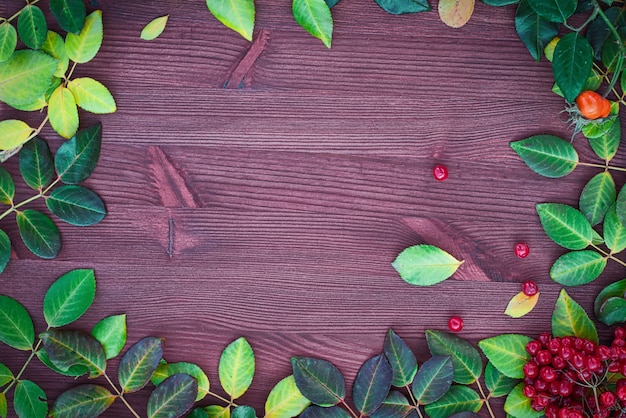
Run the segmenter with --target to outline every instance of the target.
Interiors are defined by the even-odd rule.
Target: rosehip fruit
[[[446,167],[446,166],[440,164],[433,166],[433,175],[436,180],[441,181],[446,180],[448,177],[448,171]]]
[[[526,258],[529,254],[530,250],[529,246],[525,243],[517,243],[515,247],[515,255],[519,258]]]
[[[463,319],[459,316],[454,316],[449,319],[448,324],[448,328],[453,332],[460,332],[463,328],[464,324]]]

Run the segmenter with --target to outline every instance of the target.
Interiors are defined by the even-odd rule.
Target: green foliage
[[[483,369],[483,363],[480,354],[476,348],[466,341],[459,337],[446,332],[434,330],[426,330],[426,337],[429,349],[433,356],[441,356],[450,355],[454,368],[454,382],[462,384],[472,384],[480,377]]]
[[[187,374],[176,374],[169,377],[159,384],[151,394],[148,403],[147,412],[148,418],[176,418],[182,416],[193,406],[198,387],[196,379]]]
[[[598,334],[595,326],[582,307],[570,297],[564,289],[562,289],[555,305],[552,317],[552,334],[555,336],[568,336],[572,335],[585,338],[598,344]]]
[[[291,362],[294,376],[296,384],[301,393],[313,403],[319,406],[326,407],[334,406],[343,401],[346,395],[346,386],[344,378],[340,371],[331,363],[324,360],[306,357],[292,357]]]
[[[567,141],[552,135],[536,135],[520,141],[512,142],[510,145],[523,161],[535,172],[545,177],[554,178],[562,177],[572,172],[578,164],[578,155],[574,147]]]
[[[307,398],[302,395],[297,386],[293,375],[290,375],[276,384],[269,394],[265,406],[265,418],[288,418],[297,416],[312,403]]]
[[[94,270],[83,269],[70,271],[59,278],[48,290],[45,295],[43,307],[45,320],[49,327],[56,328],[67,325],[75,321],[83,315],[89,308],[92,304],[95,297],[96,284]]]
[[[517,8],[515,18],[515,26],[517,34],[528,50],[533,58],[538,61],[541,57],[546,46],[558,33],[558,24],[545,19],[538,15],[529,4],[528,0],[521,0]]]
[[[333,26],[333,22],[330,9],[324,0],[293,0],[292,7],[293,15],[297,23],[305,29],[311,35],[321,40],[326,47],[330,49],[331,45]]]
[[[241,337],[228,345],[222,353],[218,368],[220,382],[223,388],[232,400],[239,398],[245,393],[251,384],[255,370],[255,360],[253,350],[245,338]]]
[[[140,36],[141,39],[150,41],[155,39],[160,36],[166,27],[169,15],[158,17],[149,22],[142,30]]]
[[[147,384],[159,365],[163,355],[162,339],[151,337],[145,337],[133,345],[125,354],[122,358],[118,370],[118,378],[122,390],[126,393],[136,392],[141,389]]]
[[[509,378],[520,379],[524,377],[522,369],[523,365],[531,359],[525,348],[527,344],[532,338],[517,334],[503,334],[482,340],[477,344],[488,359],[497,370]]]
[[[448,253],[441,249],[431,245],[422,244],[409,247],[404,250],[400,253],[392,264],[402,279],[409,283],[414,285],[425,286],[433,285],[445,280],[452,276],[463,262],[458,260]]]
[[[255,5],[253,0],[206,0],[207,6],[210,12],[223,24],[227,27],[237,32],[247,40],[252,42],[252,36],[254,28],[255,16]]]
[[[388,360],[384,354],[379,354],[366,361],[361,367],[354,381],[352,395],[353,401],[358,411],[363,415],[370,415],[377,410],[386,398],[390,390],[392,382],[393,372]]]
[[[427,0],[374,0],[382,9],[388,13],[395,14],[415,13],[427,11],[431,10],[431,7]]]
[[[418,372],[412,386],[412,394],[419,404],[426,405],[435,402],[445,395],[450,388],[452,383],[454,371],[452,360],[450,356],[435,356],[423,363]]]
[[[396,334],[392,329],[389,329],[384,341],[384,352],[389,362],[392,369],[392,385],[396,387],[404,387],[410,384],[413,380],[418,370],[417,361],[412,351],[403,339]]]

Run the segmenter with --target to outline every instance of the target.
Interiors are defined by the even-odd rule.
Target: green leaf
[[[311,403],[306,397],[304,397],[297,387],[294,376],[290,375],[279,382],[271,391],[268,396],[265,406],[265,414],[264,418],[289,418],[297,416],[302,413],[303,410],[308,407]]]
[[[61,85],[54,92],[50,98],[48,106],[48,115],[50,123],[54,130],[61,136],[68,139],[75,135],[78,129],[79,121],[78,111],[75,99],[69,89]]]
[[[59,253],[61,249],[61,240],[59,231],[55,224],[47,215],[32,209],[27,209],[22,212],[18,212],[16,216],[18,228],[22,239],[29,250],[38,257],[46,259],[51,259],[56,257]]]
[[[143,388],[150,380],[153,374],[159,365],[163,355],[162,340],[158,338],[150,337],[145,337],[132,346],[121,359],[118,369],[118,379],[124,393],[128,393],[135,392]]]
[[[385,11],[392,14],[417,13],[431,10],[431,7],[427,0],[375,0],[378,5]]]
[[[340,0],[325,0],[327,4],[330,8],[334,7],[335,5],[339,3]]]
[[[551,278],[556,282],[565,286],[579,286],[590,282],[596,279],[603,271],[607,263],[607,259],[596,251],[586,250],[576,251],[567,253],[559,257],[554,263],[551,268],[550,273]]]
[[[107,317],[98,322],[91,331],[91,333],[103,346],[107,360],[115,357],[120,354],[127,340],[127,332],[126,315],[124,314]]]
[[[158,17],[149,22],[142,30],[140,36],[141,39],[150,41],[155,39],[160,36],[166,27],[169,15]]]
[[[66,38],[66,50],[69,58],[73,61],[80,64],[86,63],[92,60],[98,52],[101,46],[103,38],[102,11],[96,10],[87,16],[83,27],[79,34],[69,33]]]
[[[5,418],[7,418],[8,412],[8,406],[6,396],[4,392],[0,392],[0,417]]]
[[[5,23],[0,24],[0,63],[8,60],[14,52],[17,45],[17,33],[14,27],[8,22],[3,22]]]
[[[393,374],[392,385],[398,387],[404,387],[408,385],[413,381],[418,369],[417,361],[414,354],[403,339],[396,334],[392,329],[389,329],[384,341],[384,352],[392,368]]]
[[[10,174],[7,170],[0,166],[0,202],[9,205],[13,205],[13,200],[15,193],[15,185],[13,180]]]
[[[205,407],[204,410],[207,414],[209,418],[230,418],[230,407],[224,407],[216,405],[212,405],[212,406]]]
[[[44,418],[47,416],[48,410],[47,398],[45,392],[35,383],[29,380],[19,380],[15,389],[13,404],[16,413],[19,418]]]
[[[384,354],[380,354],[367,360],[361,367],[358,372],[353,385],[352,395],[353,401],[358,411],[363,415],[369,416],[378,409],[387,396],[390,390],[392,381],[393,373],[392,369]]]
[[[569,17],[573,15],[576,10],[577,5],[577,1],[565,0],[527,0],[530,6],[538,15],[552,22],[561,23],[566,22]]]
[[[543,411],[538,412],[533,410],[531,406],[531,399],[525,396],[523,392],[524,385],[523,381],[515,387],[507,397],[504,407],[505,412],[513,417],[536,418],[543,416]]]
[[[91,175],[97,164],[100,155],[102,130],[100,123],[86,129],[81,130],[71,139],[62,144],[57,151],[55,158],[55,168],[62,181],[67,184],[77,184],[85,180]]]
[[[552,317],[552,334],[559,337],[568,336],[578,336],[592,341],[598,344],[598,334],[595,326],[583,308],[568,295],[565,289],[561,289],[560,294],[556,302]]]
[[[433,403],[440,399],[450,388],[452,383],[454,371],[454,367],[450,356],[435,356],[423,363],[416,376],[411,389],[415,399],[422,405]]]
[[[626,228],[618,218],[615,203],[608,209],[603,226],[604,237],[606,245],[612,253],[618,253],[626,249]]]
[[[539,215],[542,226],[547,235],[556,243],[565,248],[572,250],[580,250],[585,248],[591,243],[593,236],[593,230],[590,223],[581,212],[570,206],[556,203],[536,204],[536,210]]]
[[[488,362],[485,371],[485,383],[489,391],[489,396],[493,398],[500,397],[508,395],[515,386],[519,383],[519,379],[515,379],[508,377],[503,374],[490,362]]]
[[[316,405],[312,405],[306,409],[300,416],[300,418],[350,418],[350,416],[345,410],[338,406],[328,407],[321,407]]]
[[[45,320],[50,328],[57,328],[69,324],[75,321],[79,318],[87,311],[94,301],[96,288],[96,283],[94,271],[89,269],[77,269],[69,272],[60,277],[53,283],[45,294],[43,306]]]
[[[107,410],[114,402],[118,398],[107,389],[99,385],[85,384],[68,390],[63,393],[57,398],[52,406],[50,413],[50,417],[56,417],[60,418],[67,417],[97,417]]]
[[[185,362],[171,363],[166,363],[162,362],[157,368],[151,378],[151,382],[156,386],[160,385],[167,378],[176,374],[186,374],[195,378],[198,384],[198,392],[195,400],[198,401],[202,400],[209,392],[210,388],[210,383],[208,378],[204,371],[199,366],[195,364]]]
[[[515,26],[517,34],[524,44],[533,58],[538,61],[541,57],[545,48],[558,33],[558,24],[547,20],[539,16],[530,6],[527,0],[521,0],[516,10],[515,19]]]
[[[586,29],[586,37],[592,46],[594,51],[595,57],[600,60],[603,47],[608,40],[615,41],[612,34],[603,18],[601,16],[597,16]],[[622,7],[611,7],[605,11],[605,15],[610,22],[617,28],[626,24],[626,15]]]
[[[590,222],[592,226],[601,223],[608,209],[615,201],[617,195],[614,181],[609,171],[605,171],[595,175],[585,186],[580,196],[579,206],[580,210]]]
[[[301,26],[310,34],[316,38],[320,39],[327,48],[331,47],[333,27],[333,21],[330,9],[324,0],[293,0],[292,7],[293,15],[297,23]]]
[[[588,77],[591,73],[593,65],[593,50],[589,43],[582,35],[577,32],[570,32],[562,37],[556,46],[553,59],[553,73],[555,81],[563,93],[566,100],[571,103],[573,103],[582,90]],[[533,0],[541,2],[546,0]]]
[[[622,187],[617,197],[615,209],[616,209],[616,214],[620,222],[624,225],[626,225],[626,187],[622,186]]]
[[[47,24],[44,13],[42,11],[39,7],[32,5],[26,5],[20,13],[17,24],[17,29],[21,40],[26,46],[32,49],[40,49],[45,41],[47,33]]]
[[[225,392],[231,396],[231,399],[236,399],[242,396],[248,389],[252,381],[255,370],[255,359],[253,351],[250,345],[243,336],[228,345],[224,350],[221,355],[218,368],[218,372],[221,385]]]
[[[608,162],[616,155],[620,143],[621,133],[621,124],[617,122],[611,123],[607,131],[603,133],[599,136],[594,138],[588,138],[589,144],[598,157]],[[612,119],[610,120],[616,121],[616,119]]]
[[[14,149],[25,143],[30,138],[34,131],[29,125],[22,121],[13,119],[0,121],[0,150],[7,150]]]
[[[8,296],[0,295],[0,341],[15,349],[27,351],[32,349],[34,344],[34,326],[31,318],[24,306],[14,299]]]
[[[530,359],[530,357],[526,350],[526,344],[532,339],[526,336],[517,334],[504,334],[481,340],[478,344],[485,355],[495,368],[507,377],[517,379],[524,378],[523,367]]]
[[[53,31],[48,31],[44,42],[41,48],[42,51],[58,60],[58,64],[54,76],[59,78],[63,78],[69,66],[69,58],[67,54],[63,38],[57,33]]]
[[[391,417],[402,418],[409,416],[411,412],[416,410],[414,408],[403,394],[397,391],[391,391],[382,404],[375,412],[370,415],[371,418],[387,418]]]
[[[85,77],[72,80],[68,83],[68,88],[75,97],[77,105],[87,111],[96,114],[106,114],[115,112],[117,108],[114,98],[105,86],[92,78]]]
[[[462,384],[472,384],[479,378],[482,373],[483,364],[478,350],[468,342],[459,337],[442,331],[432,330],[426,330],[425,333],[428,346],[430,351],[433,356],[440,356],[449,355],[452,360],[454,368],[454,376],[453,381]]]
[[[27,49],[18,51],[12,54],[10,58],[0,64],[0,100],[11,106],[18,106],[32,103],[45,94],[51,82],[54,73],[57,67],[57,60],[42,52]]]
[[[626,300],[622,297],[613,297],[605,300],[602,304],[600,309],[596,315],[599,320],[606,325],[610,326],[621,323],[625,322],[626,318]]]
[[[82,0],[50,0],[50,9],[53,15],[60,25],[65,31],[77,34],[81,31],[85,23],[86,9]]]
[[[570,142],[556,136],[550,135],[537,135],[519,141],[511,142],[510,146],[527,165],[532,170],[536,173],[549,178],[557,178],[562,177],[572,172],[578,164],[578,155],[575,149]]]
[[[447,418],[456,413],[462,412],[464,411],[477,412],[481,409],[483,402],[478,393],[469,387],[456,385],[451,387],[449,391],[440,399],[436,402],[426,406],[425,410],[430,418]]]
[[[426,286],[433,285],[445,280],[454,274],[458,268],[463,262],[456,259],[448,253],[441,249],[435,246],[422,244],[409,247],[404,250],[400,253],[392,264],[403,280],[413,285]]]
[[[296,356],[291,358],[291,363],[296,384],[301,393],[313,403],[323,407],[328,407],[336,405],[345,399],[346,391],[346,385],[342,374],[334,365],[327,361],[314,358]]]
[[[19,166],[20,172],[26,184],[34,190],[41,190],[50,184],[54,176],[54,164],[52,154],[46,141],[38,137],[34,137],[23,146],[19,155]]]
[[[0,274],[4,271],[10,260],[11,254],[11,243],[9,238],[7,234],[2,230],[0,230]]]
[[[106,368],[106,357],[102,345],[93,337],[89,334],[83,332],[71,330],[58,330],[52,329],[40,334],[43,345],[50,360],[55,366],[64,371],[68,371],[73,367],[83,367],[83,374],[89,372],[90,378],[94,378],[103,374]]]
[[[207,6],[211,13],[223,24],[227,27],[237,32],[247,40],[252,42],[252,36],[254,28],[255,16],[255,5],[253,0],[206,0]]]
[[[46,200],[46,205],[51,212],[62,220],[73,225],[80,226],[89,226],[98,223],[105,217],[106,213],[105,205],[99,196],[90,190],[80,186],[72,185],[66,185],[55,189]]]
[[[483,3],[492,6],[505,6],[514,4],[521,3],[520,0],[481,0]]]
[[[79,377],[84,375],[88,371],[84,366],[79,364],[72,366],[65,370],[63,370],[56,366],[49,357],[47,353],[44,348],[40,348],[36,354],[39,360],[46,366],[56,373],[64,376],[73,377]]]
[[[0,387],[4,386],[9,383],[13,381],[15,378],[13,374],[10,369],[6,366],[4,364],[0,363]]]
[[[626,308],[626,300],[623,298],[626,293],[626,279],[622,279],[607,286],[599,292],[594,302],[594,311],[596,315],[602,322],[606,323],[602,317],[606,316],[608,312],[604,312],[607,307],[620,310],[622,307]],[[614,300],[608,304],[613,306],[607,306],[607,304],[610,300]],[[623,318],[622,320],[618,322],[624,322]]]
[[[244,405],[241,405],[236,407],[232,410],[231,417],[234,418],[256,418],[256,413],[254,409],[252,407]]]
[[[183,415],[192,408],[198,391],[198,386],[196,380],[191,376],[184,374],[176,374],[168,378],[155,389],[150,396],[147,409],[147,414],[149,418],[176,418]]]

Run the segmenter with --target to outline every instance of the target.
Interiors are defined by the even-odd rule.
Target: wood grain
[[[165,337],[165,359],[198,363],[208,374],[216,393],[220,393],[217,364],[221,350],[238,336],[246,336],[256,353],[257,373],[251,388],[241,401],[254,406],[260,415],[272,385],[290,373],[289,358],[294,355],[319,356],[335,362],[351,383],[362,361],[380,352],[386,330],[391,327],[409,342],[421,361],[427,358],[424,329],[445,329],[450,314],[465,318],[463,336],[474,342],[505,331],[535,335],[549,329],[551,309],[561,287],[549,280],[549,266],[562,252],[542,231],[533,205],[541,201],[577,204],[576,197],[596,169],[580,168],[564,179],[550,180],[531,173],[510,148],[509,142],[544,132],[570,137],[562,114],[563,100],[551,93],[551,67],[546,61],[534,62],[514,33],[514,8],[478,5],[470,23],[457,31],[443,26],[435,12],[406,16],[387,15],[372,1],[343,1],[333,9],[335,28],[332,50],[306,34],[293,20],[289,1],[258,0],[254,43],[249,43],[219,24],[208,12],[203,1],[91,1],[103,10],[106,39],[96,60],[78,67],[75,75],[95,77],[110,88],[119,106],[116,114],[100,116],[81,114],[82,126],[101,120],[105,140],[99,167],[85,184],[104,197],[109,214],[101,224],[85,229],[62,224],[63,250],[55,261],[38,260],[23,245],[11,216],[0,223],[14,243],[14,258],[1,278],[2,293],[19,299],[34,316],[38,332],[46,328],[40,313],[44,292],[55,278],[74,268],[95,268],[98,285],[95,305],[75,326],[88,331],[103,316],[127,313],[130,344],[147,335]],[[431,288],[411,287],[399,278],[390,264],[401,250],[418,242],[438,245],[465,261],[454,278]],[[502,315],[506,304],[526,278],[538,281],[542,293],[537,308],[525,318],[513,320]],[[594,284],[568,290],[589,312],[599,288],[624,276],[614,262]],[[40,382],[52,400],[77,382],[57,377],[34,362],[24,376]],[[140,29],[152,18],[170,13],[164,34],[152,43],[139,40]],[[0,345],[0,360],[17,371],[27,356]],[[0,104],[0,119],[23,117],[35,126],[43,119],[39,113],[25,115]],[[437,183],[430,172],[435,163],[447,164],[451,177]],[[530,244],[531,255],[522,261],[514,256],[513,246],[521,240]],[[149,391],[145,390],[128,398],[144,414]],[[596,161],[583,139],[574,140],[583,161]],[[0,2],[0,17],[15,11],[20,1]],[[129,416],[122,404],[115,404],[105,417]],[[56,149],[61,142],[48,127],[42,133]],[[17,176],[17,162],[14,158],[3,165]],[[27,199],[29,191],[20,185],[17,197]],[[624,174],[615,174],[617,185],[624,184]],[[625,165],[626,158],[619,154],[614,164]],[[611,330],[600,326],[601,335],[606,338]],[[115,360],[109,368],[115,376]]]

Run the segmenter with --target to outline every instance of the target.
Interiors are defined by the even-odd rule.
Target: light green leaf
[[[5,23],[0,24],[0,63],[5,61],[9,59],[15,50],[17,43],[17,33],[14,27],[8,22],[3,22]]]
[[[41,50],[59,61],[54,76],[59,78],[63,78],[69,66],[69,58],[67,54],[63,38],[57,33],[53,31],[48,31],[45,41],[41,48]]]
[[[469,20],[473,14],[475,2],[474,0],[440,0],[438,4],[438,11],[441,21],[448,26],[454,28],[458,28],[464,26]]]
[[[169,377],[174,375],[183,373],[191,376],[196,379],[198,386],[198,392],[195,400],[198,401],[202,400],[209,393],[210,387],[210,383],[208,378],[204,371],[199,366],[195,364],[185,362],[171,363],[162,362],[157,368],[151,378],[151,382],[156,386],[160,385],[165,380]]]
[[[54,418],[73,417],[97,417],[107,410],[114,402],[118,398],[107,389],[98,385],[85,384],[75,387],[64,392],[57,398],[52,406],[50,413],[50,417]]]
[[[34,326],[31,318],[24,306],[16,300],[8,296],[0,295],[0,341],[15,349],[24,351],[31,350],[34,344]]]
[[[368,416],[378,409],[387,396],[390,390],[393,374],[392,368],[384,354],[380,354],[367,360],[360,368],[354,381],[352,395],[353,401],[358,411],[364,416]]]
[[[18,51],[12,54],[10,58],[0,64],[0,100],[6,103],[10,106],[15,106],[26,105],[34,102],[44,95],[50,84],[58,63],[57,60],[42,52],[27,49]]]
[[[595,251],[586,250],[576,251],[567,253],[559,257],[554,263],[551,268],[550,273],[551,278],[556,282],[565,286],[579,286],[590,282],[596,279],[603,271],[607,263],[607,258]]]
[[[105,217],[106,213],[105,205],[99,196],[90,190],[80,186],[72,185],[66,185],[55,189],[46,200],[46,205],[51,212],[62,220],[76,226],[89,226],[98,223]]]
[[[388,13],[394,14],[415,13],[427,11],[431,10],[431,7],[427,0],[375,0],[378,5],[384,10]]]
[[[59,231],[55,224],[47,215],[35,210],[29,209],[16,213],[17,223],[21,238],[29,250],[40,258],[49,259],[55,258],[59,253],[61,249],[61,240]]]
[[[0,363],[0,387],[4,386],[8,383],[12,382],[15,378],[13,374],[10,369],[6,366],[4,364]]]
[[[454,274],[458,268],[463,262],[456,259],[448,253],[441,249],[435,246],[422,244],[409,247],[404,250],[400,253],[392,264],[403,280],[414,285],[427,286],[435,284],[445,280]]]
[[[212,405],[204,408],[204,412],[206,412],[208,418],[230,418],[230,407],[224,407],[216,405]],[[201,417],[204,418],[206,417]]]
[[[59,330],[51,329],[39,335],[43,345],[50,360],[55,366],[63,371],[68,371],[73,367],[83,367],[83,374],[89,372],[89,378],[95,378],[103,374],[106,368],[106,357],[102,345],[93,337],[89,334],[78,331],[70,330]]]
[[[160,363],[163,354],[162,339],[151,337],[145,337],[130,348],[121,359],[118,369],[118,379],[124,393],[136,392],[141,389],[147,384]],[[196,394],[194,392],[194,399]]]
[[[515,387],[507,397],[504,407],[505,413],[514,417],[537,418],[544,416],[543,411],[538,412],[533,410],[531,406],[531,399],[525,396],[523,392],[524,385],[523,381]]]
[[[34,133],[34,129],[22,121],[13,119],[0,121],[0,150],[8,150],[16,148],[25,143],[31,136]]]
[[[450,356],[435,356],[423,363],[416,376],[411,389],[415,399],[422,405],[426,405],[437,401],[450,389],[452,382],[454,371],[453,363]]]
[[[155,39],[160,36],[166,27],[169,15],[158,17],[149,22],[142,30],[140,36],[141,39],[150,41]]]
[[[336,405],[346,398],[346,387],[344,378],[340,371],[331,363],[325,360],[307,357],[301,357],[297,356],[291,358],[293,373],[297,387],[303,395],[316,405],[324,407],[330,407]]]
[[[433,356],[438,356],[449,355],[452,360],[454,368],[454,376],[453,381],[462,384],[472,384],[481,376],[483,367],[482,360],[478,351],[473,345],[459,337],[442,331],[434,330],[426,330],[425,333],[428,346],[430,351]]]
[[[34,5],[29,4],[23,8],[19,15],[17,25],[17,29],[21,40],[26,46],[32,49],[40,49],[45,41],[47,33],[47,23],[44,14],[40,8]]]
[[[51,12],[60,25],[65,31],[77,34],[81,31],[85,23],[86,9],[83,0],[50,0],[49,4]]]
[[[519,379],[514,379],[506,376],[496,369],[491,362],[488,362],[485,371],[485,383],[489,391],[489,396],[493,398],[508,395],[515,386],[519,383]]]
[[[94,114],[106,114],[115,112],[117,108],[114,98],[109,91],[104,85],[97,81],[88,77],[73,79],[68,83],[68,87],[76,99],[76,104],[83,109]]]
[[[538,15],[552,22],[560,23],[564,23],[569,17],[573,15],[576,10],[577,5],[577,1],[563,0],[528,0],[529,4]]]
[[[466,386],[456,385],[451,387],[449,391],[440,399],[436,402],[429,405],[426,405],[425,410],[430,418],[447,418],[459,412],[468,411],[476,413],[480,410],[483,405],[483,402],[477,392]]]
[[[404,340],[400,337],[391,329],[389,329],[384,341],[384,352],[391,365],[393,372],[393,376],[392,385],[398,387],[404,387],[412,383],[417,372],[418,368],[416,357]]]
[[[49,185],[53,178],[54,174],[54,164],[52,154],[46,141],[36,136],[26,143],[22,148],[19,155],[19,166],[20,172],[26,184],[34,190],[40,190]]]
[[[545,177],[554,178],[562,177],[572,172],[578,164],[578,155],[571,143],[563,139],[553,135],[536,135],[520,141],[511,142],[510,146],[529,167],[533,171]]]
[[[591,242],[593,238],[593,230],[590,223],[581,212],[570,206],[556,203],[536,204],[536,210],[539,215],[542,226],[547,235],[556,243],[565,248],[572,250],[580,250],[586,248]]]
[[[19,418],[44,418],[47,416],[48,410],[47,398],[45,392],[35,383],[29,380],[19,380],[15,389],[13,405],[16,413]]]
[[[168,378],[155,389],[150,396],[148,403],[147,412],[148,418],[176,418],[181,416],[191,409],[194,403],[198,389],[197,380],[187,374],[176,374]]]
[[[562,37],[556,46],[552,63],[554,79],[568,102],[572,103],[581,92],[587,79],[591,73],[593,66],[593,51],[591,46],[581,33],[575,32],[570,32]],[[547,0],[532,0],[540,3]]]
[[[0,165],[0,202],[9,205],[13,205],[13,201],[15,193],[15,185],[13,180],[9,172]]]
[[[43,306],[44,313],[44,317],[49,327],[56,328],[67,325],[75,321],[83,315],[93,303],[95,297],[96,285],[94,270],[88,269],[75,269],[61,276],[53,283],[45,294]]]
[[[592,226],[601,223],[610,206],[615,202],[617,193],[612,175],[608,171],[604,171],[595,175],[585,186],[580,196],[579,205],[580,210],[588,219]]]
[[[562,289],[556,302],[552,317],[552,334],[559,337],[568,336],[576,336],[588,339],[598,344],[598,334],[595,326],[583,308],[568,295],[566,291]]]
[[[324,0],[293,0],[292,7],[293,15],[297,23],[305,29],[311,35],[321,40],[327,48],[331,47],[333,27],[333,21],[330,9]]]
[[[126,315],[124,314],[107,317],[99,321],[94,327],[91,332],[91,335],[95,337],[103,346],[107,360],[116,357],[122,351],[127,339],[127,332]]]
[[[265,414],[264,418],[289,418],[297,416],[312,403],[303,396],[297,387],[294,376],[290,375],[279,382],[271,391],[268,396],[265,406]]]
[[[76,184],[81,182],[88,178],[95,168],[100,155],[102,130],[101,123],[85,129],[81,130],[71,139],[62,144],[59,148],[55,156],[55,168],[62,181],[67,184]]]
[[[230,344],[225,348],[221,355],[218,368],[218,372],[221,385],[225,392],[231,396],[231,399],[236,399],[242,396],[248,389],[252,381],[255,370],[255,359],[253,351],[247,340],[243,336]]]
[[[72,61],[81,64],[86,63],[92,60],[98,52],[101,46],[103,38],[102,11],[96,10],[86,17],[85,23],[79,34],[69,33],[66,38],[66,50],[69,57]]]
[[[9,238],[7,234],[2,230],[0,230],[0,274],[4,271],[10,260],[11,254],[11,243]]]
[[[3,418],[7,418],[8,412],[8,406],[6,396],[4,392],[0,392],[0,417]]]
[[[48,106],[48,114],[50,123],[54,130],[61,136],[68,139],[75,135],[78,129],[79,121],[78,111],[75,99],[69,89],[61,85],[54,92],[50,98]]]
[[[614,203],[609,209],[606,214],[603,226],[604,237],[606,245],[611,251],[613,253],[618,253],[626,249],[626,228],[617,216],[616,206]]]
[[[599,293],[594,302],[594,312],[598,320],[609,326],[618,323],[623,323],[626,316],[626,301],[624,297],[626,290],[626,279],[622,279],[607,286]]]
[[[591,147],[598,157],[608,162],[616,155],[620,143],[621,133],[621,125],[618,119],[612,119],[617,121],[609,126],[608,130],[597,137],[588,139],[589,143]]]
[[[252,42],[252,36],[254,28],[255,16],[255,7],[254,0],[206,0],[207,7],[213,15],[223,24],[227,27],[237,32],[247,40]]]
[[[478,345],[488,359],[498,371],[510,378],[519,379],[524,378],[523,367],[530,360],[530,356],[526,350],[526,344],[532,339],[526,336],[517,334],[504,334],[489,338],[479,341]]]

